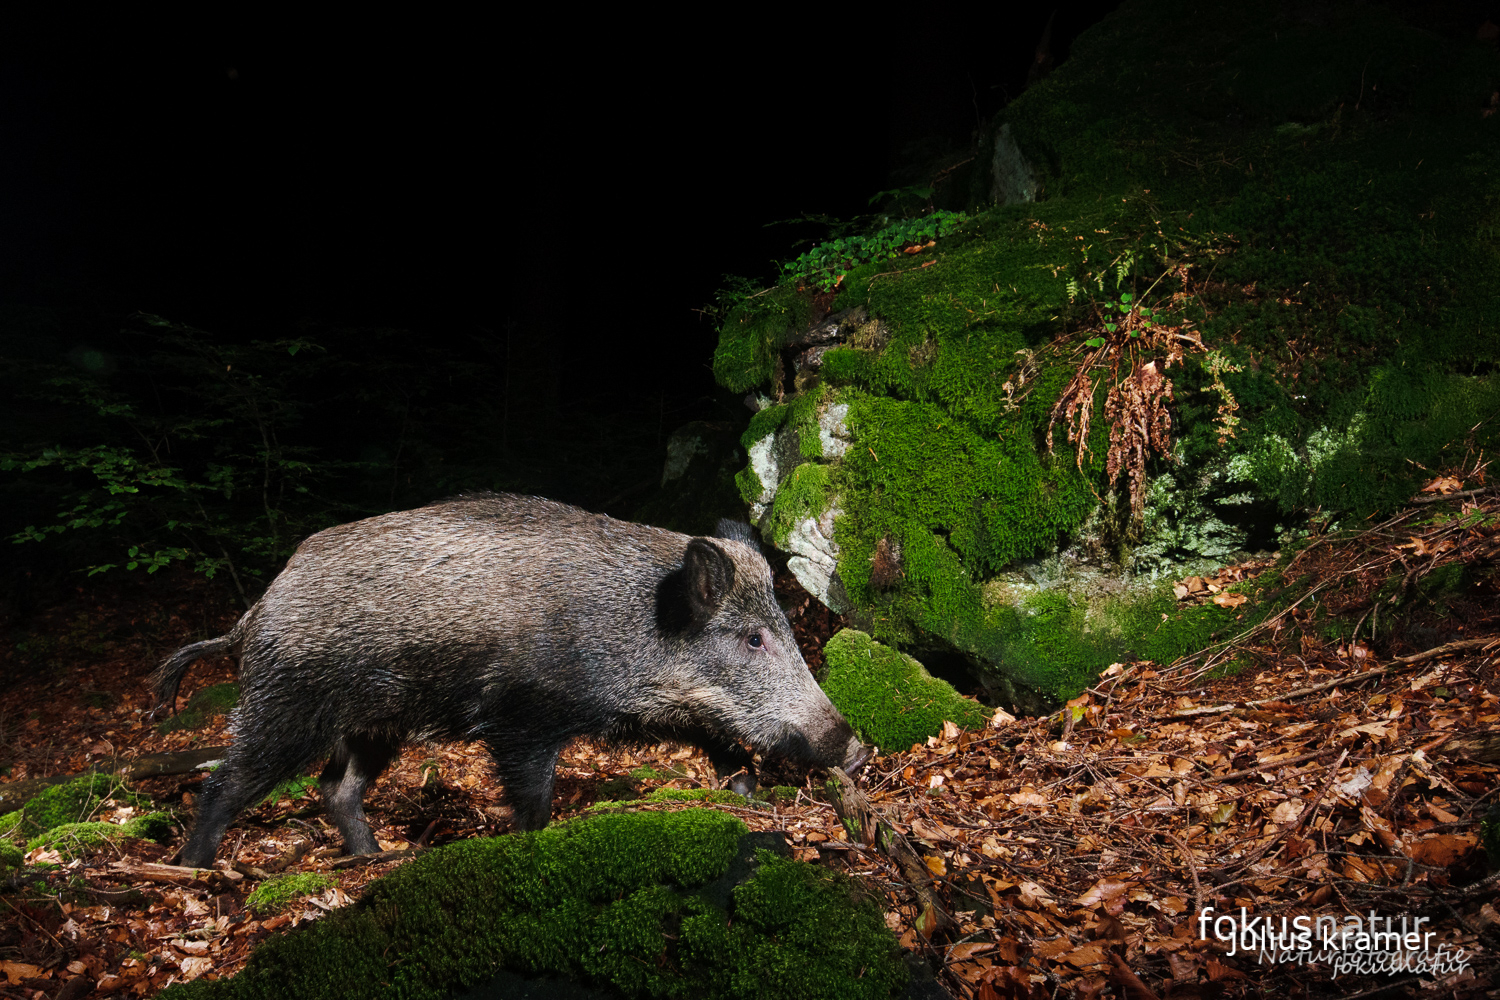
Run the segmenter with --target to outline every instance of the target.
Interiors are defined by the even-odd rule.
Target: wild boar
[[[363,812],[363,795],[408,740],[478,740],[486,744],[520,829],[539,829],[549,821],[556,759],[569,740],[588,735],[610,740],[677,739],[704,747],[720,774],[748,768],[752,761],[743,744],[800,762],[858,770],[869,754],[808,671],[774,593],[768,563],[754,545],[739,539],[691,537],[521,495],[475,494],[331,528],[305,539],[259,601],[226,636],[186,646],[164,662],[153,677],[159,709],[172,704],[184,670],[199,657],[230,652],[240,657],[241,698],[230,720],[234,739],[222,765],[204,781],[195,827],[180,855],[181,864],[208,868],[229,822],[279,783],[327,757],[320,781],[325,807],[352,855],[379,850]],[[754,789],[753,772],[735,787]]]

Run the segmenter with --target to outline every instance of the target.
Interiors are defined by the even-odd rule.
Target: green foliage
[[[294,900],[319,893],[338,884],[330,877],[320,873],[290,873],[274,876],[260,883],[246,900],[245,906],[261,917],[283,912]]]
[[[182,711],[158,724],[157,729],[160,734],[201,727],[213,719],[230,711],[237,701],[240,691],[239,684],[232,682],[209,686],[195,693]]]
[[[0,839],[0,875],[10,868],[18,868],[23,864],[25,853],[19,846],[7,840]]]
[[[649,765],[641,765],[630,772],[630,778],[635,782],[656,781],[667,781],[671,776],[656,769]]]
[[[782,265],[781,270],[784,277],[809,279],[825,290],[831,289],[845,273],[862,264],[889,260],[907,247],[919,246],[953,231],[968,219],[962,212],[937,211],[923,217],[897,220],[872,233],[846,236],[822,243],[797,258]]]
[[[950,721],[966,729],[982,729],[992,713],[981,704],[960,694],[947,682],[930,675],[918,661],[871,639],[866,633],[844,628],[825,644],[828,669],[822,685],[833,703],[865,741],[889,751],[902,751],[940,732],[944,721]]]
[[[313,790],[318,788],[318,780],[311,776],[295,776],[279,783],[262,799],[262,803],[270,803],[278,801],[282,798],[288,798],[295,802],[308,798]]]
[[[370,886],[360,903],[262,945],[241,973],[229,980],[172,986],[162,996],[173,998],[439,998],[486,981],[499,969],[583,979],[635,996],[687,998],[884,998],[904,982],[904,968],[877,906],[855,898],[847,881],[808,866],[762,854],[754,877],[736,890],[728,913],[694,890],[716,880],[730,865],[746,827],[732,816],[707,810],[593,816],[533,833],[461,842],[430,852]],[[759,975],[761,969],[773,970],[769,984]]]
[[[587,403],[562,407],[555,389],[563,367],[544,338],[516,329],[482,331],[442,348],[406,331],[303,326],[257,340],[223,331],[211,333],[151,316],[133,317],[124,330],[103,327],[90,307],[45,309],[17,320],[0,302],[0,544],[14,539],[0,554],[0,594],[67,570],[142,574],[172,566],[215,576],[249,599],[304,536],[328,526],[470,490],[507,490],[600,505],[659,458],[660,399],[625,389],[611,395],[609,422]]]
[[[124,838],[163,840],[171,831],[171,817],[165,812],[152,812],[134,818],[122,824],[103,822],[87,822],[65,823],[48,828],[45,832],[30,839],[26,846],[27,851],[45,848],[56,850],[65,858],[73,858]]]

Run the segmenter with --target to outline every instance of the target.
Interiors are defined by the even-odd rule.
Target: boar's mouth
[[[858,743],[850,752],[843,766],[843,770],[851,777],[856,777],[873,756],[873,749]]]
[[[861,744],[845,724],[842,731],[826,733],[816,746],[802,730],[790,726],[774,744],[764,748],[764,752],[803,764],[827,767],[842,767],[851,777],[857,775],[873,756],[873,750]]]

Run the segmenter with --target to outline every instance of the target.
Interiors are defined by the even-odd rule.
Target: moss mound
[[[1110,629],[1090,631],[1103,577],[1142,590],[1132,601],[1152,606],[1156,582],[1276,548],[1316,516],[1352,524],[1405,503],[1431,471],[1500,444],[1500,301],[1500,116],[1483,113],[1500,77],[1500,53],[1471,39],[1447,40],[1389,9],[1334,2],[1311,14],[1273,1],[1209,8],[1170,1],[1125,4],[1077,39],[1066,63],[1011,104],[980,145],[981,164],[1013,140],[1036,174],[1038,201],[1006,206],[975,203],[922,254],[853,266],[830,307],[863,318],[802,355],[813,325],[833,322],[812,311],[820,274],[809,273],[741,303],[722,325],[715,374],[736,391],[761,386],[782,402],[752,419],[739,486],[768,539],[791,549],[794,523],[836,509],[837,573],[856,621],[880,642],[953,648],[1052,702],[1072,695],[1129,647],[1169,659],[1218,626],[1206,614],[1162,630],[1120,603]],[[1141,400],[1111,411],[1106,399],[1149,358],[1172,392],[1155,397],[1171,431],[1164,452],[1119,450],[1131,420],[1147,420]],[[1116,330],[1143,309],[1187,338],[1149,351]],[[817,431],[835,407],[846,407],[839,454],[823,454]],[[1094,567],[1094,581],[1069,579],[1067,564]],[[1081,364],[1095,381],[1079,394]]]
[[[171,832],[171,818],[166,812],[151,812],[120,824],[105,822],[89,822],[67,823],[52,827],[28,841],[26,847],[28,851],[43,847],[55,849],[65,858],[73,858],[110,843],[126,838],[161,840]]]
[[[24,860],[24,852],[16,845],[10,841],[0,840],[0,873],[4,873],[7,869],[20,867]]]
[[[228,713],[237,702],[240,691],[239,684],[230,682],[210,686],[195,693],[181,712],[161,722],[157,727],[159,734],[201,727],[216,717]]]
[[[91,772],[45,789],[30,799],[18,810],[0,817],[0,836],[22,835],[32,837],[66,824],[86,823],[108,802],[147,811],[152,805],[151,799],[130,791],[117,776]]]
[[[280,912],[288,907],[294,900],[321,892],[337,884],[333,879],[320,873],[290,873],[272,877],[259,884],[246,900],[246,906],[258,915],[268,915]]]
[[[916,660],[878,642],[862,632],[845,628],[831,638],[825,646],[828,667],[823,686],[830,699],[865,741],[890,751],[903,750],[940,732],[946,720],[968,730],[984,727],[992,711],[973,699],[960,695],[948,682],[934,677]]]
[[[632,997],[887,997],[905,982],[906,972],[877,905],[858,898],[847,879],[761,850],[740,859],[745,826],[731,815],[705,810],[596,816],[530,833],[457,843],[429,853],[372,885],[358,904],[260,946],[243,972],[229,980],[175,985],[163,997],[443,998],[486,981],[502,968],[526,975],[561,975],[607,985]],[[741,861],[755,874],[726,893],[718,883]]]

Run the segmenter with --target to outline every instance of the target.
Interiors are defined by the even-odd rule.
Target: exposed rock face
[[[788,553],[804,586],[885,643],[936,650],[983,666],[987,686],[1034,705],[1073,695],[1107,664],[1131,656],[1169,659],[1235,627],[1239,613],[1212,606],[1178,609],[1169,583],[1278,546],[1304,528],[1311,513],[1353,524],[1406,502],[1427,472],[1500,443],[1500,337],[1485,335],[1500,327],[1500,263],[1492,235],[1500,229],[1500,116],[1485,116],[1500,54],[1409,27],[1387,11],[1362,20],[1360,57],[1334,26],[1296,23],[1291,11],[1217,9],[1184,22],[1159,4],[1126,4],[1076,41],[1068,61],[1010,105],[978,154],[986,203],[931,245],[894,248],[890,258],[788,282],[748,302],[722,330],[715,371],[738,393],[758,387],[764,402],[741,441],[752,457],[736,482],[765,538]],[[839,286],[831,314],[814,278]],[[1371,97],[1351,111],[1362,78]]]
[[[1033,169],[1016,144],[1009,124],[1003,124],[999,130],[995,139],[991,162],[992,183],[991,198],[996,204],[1007,205],[1029,203],[1036,200],[1038,185]]]

